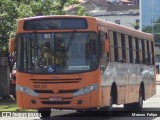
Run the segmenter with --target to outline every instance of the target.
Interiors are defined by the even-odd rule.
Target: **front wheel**
[[[38,113],[42,114],[41,115],[41,118],[46,118],[50,117],[51,111],[51,109],[49,108],[40,108],[42,109],[38,109]]]

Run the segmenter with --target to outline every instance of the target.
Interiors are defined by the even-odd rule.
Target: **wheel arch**
[[[111,87],[110,96],[112,97],[113,103],[113,104],[117,104],[118,93],[117,92],[117,86],[115,82],[113,82]]]
[[[143,91],[141,91],[142,93],[143,100],[145,100],[145,91],[144,82],[142,81],[140,85],[140,88],[139,89]]]

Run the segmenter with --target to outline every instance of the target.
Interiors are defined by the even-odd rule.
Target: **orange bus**
[[[78,111],[105,108],[112,111],[112,105],[115,104],[119,105],[123,104],[125,109],[137,110],[141,110],[143,105],[143,101],[151,97],[156,94],[155,73],[154,42],[153,36],[149,34],[131,29],[120,25],[92,17],[72,16],[68,15],[64,16],[59,15],[57,16],[41,16],[26,18],[18,20],[15,40],[11,40],[9,43],[9,49],[11,53],[14,49],[14,42],[16,45],[16,63],[17,67],[16,80],[16,85],[17,103],[18,107],[28,109],[36,109],[45,117],[50,116],[51,108],[58,109],[74,109]]]

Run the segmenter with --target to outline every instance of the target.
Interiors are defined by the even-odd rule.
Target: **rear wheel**
[[[49,108],[40,108],[42,109],[38,109],[38,113],[42,114],[41,115],[41,118],[45,118],[50,117],[51,111],[51,109]]]

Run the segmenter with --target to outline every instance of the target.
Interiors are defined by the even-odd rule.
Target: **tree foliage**
[[[85,15],[85,9],[81,6],[79,4],[78,0],[0,0],[0,55],[3,47],[4,48],[3,46],[7,47],[8,45],[8,40],[11,34],[15,34],[14,33],[16,29],[16,25],[17,19],[34,16],[41,15],[64,15],[68,13],[64,10],[66,6],[70,6],[74,7],[76,3],[76,10],[75,14],[78,15]]]
[[[15,4],[16,3],[10,0],[1,0],[0,3],[0,54],[6,54],[4,53],[7,49],[8,41],[9,35],[10,37],[11,32],[15,31],[16,23],[16,19],[18,15],[17,12],[17,5]]]

